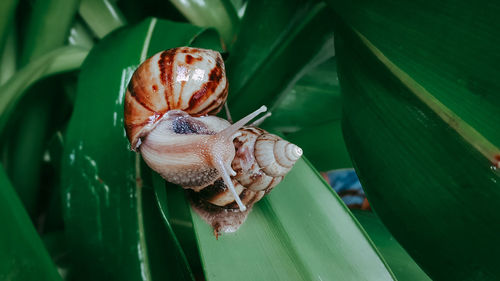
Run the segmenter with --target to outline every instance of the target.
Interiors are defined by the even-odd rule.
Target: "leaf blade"
[[[8,231],[2,231],[0,238],[0,260],[2,260],[0,267],[0,278],[7,280],[26,280],[30,279],[45,280],[61,280],[61,279],[32,223],[10,183],[2,167],[0,165],[0,203],[0,222],[4,225],[8,225]]]
[[[146,58],[164,49],[187,45],[197,36],[202,33],[203,29],[188,24],[176,23],[152,18],[134,26],[116,31],[98,43],[93,49],[83,65],[79,80],[74,112],[68,129],[64,152],[62,177],[63,187],[64,219],[66,226],[66,235],[71,250],[77,254],[71,270],[83,279],[106,278],[129,280],[140,280],[163,279],[176,280],[193,279],[181,250],[175,242],[175,235],[161,221],[160,212],[156,206],[151,181],[151,172],[140,160],[139,156],[130,151],[123,124],[123,104],[128,82],[137,66]],[[158,239],[158,233],[162,233],[162,239]]]
[[[477,90],[489,85],[492,73],[485,73],[475,91],[463,84],[463,76],[469,81],[478,74],[470,72],[484,64],[483,55],[475,56],[469,52],[483,48],[486,39],[479,40],[475,33],[477,26],[452,34],[454,23],[467,13],[475,14],[489,5],[463,10],[454,17],[433,18],[442,22],[438,25],[421,24],[414,31],[420,35],[400,33],[428,16],[429,11],[446,14],[445,8],[455,5],[447,2],[419,7],[410,18],[407,13],[411,5],[407,3],[388,5],[382,8],[357,1],[357,15],[372,14],[364,19],[355,17],[350,8],[335,2],[342,15],[337,23],[336,49],[339,60],[339,72],[344,104],[343,129],[349,151],[372,206],[394,236],[429,276],[434,279],[446,279],[451,278],[477,280],[495,279],[500,273],[491,260],[489,241],[496,241],[497,226],[486,222],[483,214],[494,212],[491,206],[498,200],[499,173],[489,157],[476,148],[475,143],[447,122],[453,118],[443,119],[438,110],[442,104],[476,130],[489,142],[497,146],[500,135],[493,128],[498,115],[492,114],[498,107],[498,102],[489,100],[493,96],[478,94]],[[405,72],[438,100],[440,105],[431,99],[423,100],[417,95],[421,88],[400,77]],[[392,14],[380,22],[388,28],[367,25],[374,16],[379,17],[395,9],[403,9],[396,17]],[[469,66],[464,68],[462,61],[450,59],[450,54],[444,54],[443,49],[451,50],[453,55],[460,53]],[[463,38],[476,38],[465,48],[454,48]],[[383,28],[385,37],[377,37],[375,28]],[[440,38],[436,35],[445,33],[453,36]],[[389,47],[397,39],[399,48]],[[402,70],[391,69],[391,63]],[[375,51],[380,50],[389,61]],[[481,70],[490,71],[488,64]],[[400,22],[392,27],[387,23],[395,23]],[[483,17],[487,22],[492,17]],[[453,66],[462,71],[452,70]]]

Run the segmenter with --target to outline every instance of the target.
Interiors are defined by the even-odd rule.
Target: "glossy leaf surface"
[[[116,6],[115,1],[99,0],[81,0],[79,7],[79,13],[86,23],[98,38],[102,38],[109,33],[114,30],[124,25],[126,21],[124,17]]]
[[[305,71],[310,64],[316,65],[315,60],[319,54],[323,55],[322,49],[329,48],[333,54],[331,47],[331,42],[333,35],[329,17],[329,9],[322,3],[317,4],[312,1],[297,1],[253,1],[249,2],[242,20],[239,34],[226,65],[230,85],[228,101],[229,107],[234,114],[233,118],[238,119],[262,105],[271,106],[287,88],[293,85],[294,80],[299,78],[301,71]]]
[[[336,61],[333,57],[308,70],[290,90],[286,91],[274,105],[271,110],[272,115],[261,125],[266,129],[283,133],[292,142],[300,146],[303,150],[305,155],[319,172],[333,169],[353,167],[346,149],[340,126],[341,112],[340,89],[338,82]],[[333,49],[333,42],[331,48]]]
[[[24,46],[21,58],[21,66],[25,65],[37,58],[48,53],[58,47],[62,46],[66,40],[73,22],[79,4],[79,0],[37,0],[34,4],[25,35],[23,46]]]
[[[352,168],[352,163],[345,144],[341,128],[341,124],[340,120],[335,120],[323,124],[311,126],[297,132],[286,134],[286,138],[290,141],[300,146],[303,150],[305,155],[311,162],[318,171],[326,171],[334,169],[348,168]]]
[[[13,20],[18,1],[19,0],[5,0],[0,3],[0,51],[3,51],[4,47],[6,41],[10,31],[9,30],[13,24]]]
[[[487,1],[476,2],[472,5],[466,1],[417,2],[403,1],[396,2],[386,1],[374,5],[368,1],[330,1],[338,14],[336,48],[344,106],[343,127],[347,145],[369,199],[381,219],[394,236],[422,268],[435,280],[497,280],[500,275],[496,254],[500,249],[498,237],[500,217],[496,209],[500,196],[500,176],[498,170],[500,138],[500,105],[498,95],[500,88],[497,78],[500,74],[497,66],[500,56],[494,49],[499,41],[498,33],[500,4]]]
[[[409,281],[413,280],[426,281],[424,280],[430,281],[431,280],[412,259],[390,233],[375,214],[371,211],[351,210],[357,219],[366,231],[384,258],[387,262],[397,278],[398,281]]]
[[[63,162],[62,182],[66,233],[69,246],[75,257],[71,270],[76,279],[149,280],[153,279],[188,280],[192,278],[181,249],[177,247],[171,233],[162,221],[160,212],[155,202],[150,171],[146,166],[141,164],[139,155],[130,151],[123,124],[123,102],[128,81],[138,65],[148,57],[162,50],[191,44],[204,30],[195,26],[154,19],[149,19],[137,25],[112,33],[95,46],[83,65],[79,79],[75,109],[68,129]]]
[[[61,279],[31,221],[24,209],[22,204],[10,183],[2,167],[0,165],[0,223],[5,227],[0,233],[0,273],[0,280],[61,280]]]
[[[48,76],[77,69],[81,64],[88,52],[88,50],[77,47],[62,47],[42,56],[19,71],[5,84],[0,89],[2,93],[0,100],[0,133],[3,130],[9,117],[19,100],[28,88],[37,81]]]
[[[247,220],[237,232],[223,235],[216,241],[212,228],[203,221],[195,212],[191,211],[194,225],[207,280],[283,280],[327,280],[333,278],[341,280],[392,280],[391,274],[364,232],[339,198],[307,161],[301,160],[277,187],[267,196],[255,205]],[[176,191],[166,190],[175,196],[180,194]],[[178,201],[183,197],[174,199]]]
[[[194,25],[205,27],[214,27],[220,34],[228,49],[230,49],[235,40],[239,25],[239,19],[233,6],[229,0],[170,0],[171,3]]]
[[[336,62],[335,58],[331,58],[311,69],[301,77],[291,89],[283,94],[282,98],[276,102],[271,110],[273,115],[264,122],[265,126],[285,133],[296,132],[313,126],[323,124],[341,119],[340,88],[338,82]],[[330,48],[334,48],[332,40]]]

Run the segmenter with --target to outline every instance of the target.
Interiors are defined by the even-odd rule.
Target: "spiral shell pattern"
[[[245,126],[239,130],[240,135],[233,140],[236,151],[235,156],[231,164],[233,169],[237,173],[232,178],[234,184],[241,199],[248,208],[272,190],[283,178],[291,169],[295,163],[302,155],[302,150],[297,146],[277,136],[259,128],[251,126]],[[200,191],[200,197],[211,204],[226,208],[236,208],[233,197],[231,197],[223,183],[216,184],[206,187]]]
[[[132,76],[125,97],[125,127],[132,149],[136,149],[140,138],[144,136],[151,130],[167,111],[176,109],[181,110],[193,116],[201,116],[209,114],[216,114],[222,107],[227,97],[228,89],[228,83],[226,78],[224,64],[221,56],[218,52],[204,49],[185,47],[181,47],[164,51],[156,54],[142,63]]]

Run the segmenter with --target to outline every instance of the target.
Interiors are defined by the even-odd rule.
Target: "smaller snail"
[[[291,169],[295,163],[302,155],[302,150],[297,146],[275,135],[253,126],[246,126],[238,130],[241,134],[234,139],[236,153],[231,165],[236,174],[231,177],[236,192],[243,203],[249,209],[275,187]],[[197,193],[191,193],[196,210],[214,229],[216,236],[221,232],[231,232],[236,230],[244,221],[248,213],[243,214],[235,213],[238,207],[229,190],[220,178],[214,184],[204,188]],[[220,213],[226,215],[216,215]]]

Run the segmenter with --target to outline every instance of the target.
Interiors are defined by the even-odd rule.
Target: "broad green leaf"
[[[500,41],[498,34],[500,3],[484,1],[471,3],[464,1],[419,2],[409,1],[382,1],[375,5],[367,1],[333,1],[329,1],[338,14],[336,25],[336,53],[343,98],[343,129],[346,143],[369,200],[381,219],[394,236],[429,276],[436,280],[497,280],[500,276],[496,254],[499,250],[500,217],[496,208],[500,199],[500,178],[499,167],[500,125],[499,72],[500,55],[494,48]]]
[[[70,269],[78,279],[153,280],[189,280],[193,278],[185,257],[168,225],[164,224],[154,196],[152,173],[140,160],[140,156],[130,150],[123,123],[123,102],[128,82],[138,65],[148,57],[160,51],[175,47],[189,45],[205,33],[204,29],[187,24],[176,23],[152,18],[134,26],[118,30],[103,39],[95,46],[82,66],[73,115],[67,130],[62,175],[63,198],[66,233],[69,247],[75,259]]]
[[[23,42],[23,49],[19,65],[24,66],[36,59],[63,45],[67,38],[74,19],[74,16],[78,8],[79,0],[36,0],[30,16]]]
[[[191,210],[193,226],[195,230],[207,280],[381,280],[392,280],[393,276],[365,233],[344,204],[306,160],[301,160],[273,191],[254,206],[246,221],[237,232],[223,235],[216,241],[212,228],[203,221],[195,212]],[[177,189],[167,188],[167,193],[174,198],[173,201],[184,201],[183,193]],[[170,211],[172,217],[183,216],[179,207]]]
[[[280,99],[271,107],[272,116],[267,119],[264,124],[266,127],[285,133],[297,132],[314,126],[340,120],[341,116],[340,89],[338,82],[336,62],[335,58],[330,58],[307,72],[296,82],[291,89],[284,93]],[[334,48],[332,40],[330,48]]]
[[[370,211],[352,210],[353,213],[357,219],[366,231],[378,249],[389,265],[391,269],[399,281],[411,281],[415,280],[422,281],[429,281],[431,280],[419,267],[411,258],[385,227],[376,215],[376,214]]]
[[[253,1],[249,2],[240,26],[240,32],[226,64],[229,81],[229,91],[228,104],[234,118],[238,119],[263,104],[271,106],[287,88],[293,85],[294,80],[300,77],[301,71],[305,71],[308,65],[315,65],[318,55],[329,54],[322,49],[331,49],[331,41],[333,34],[330,26],[329,9],[322,3],[317,4],[312,1],[295,1]]]
[[[239,19],[233,6],[229,0],[170,0],[175,7],[192,23],[195,25],[205,27],[214,27],[219,32],[227,47],[227,49],[231,49],[231,47],[234,42],[239,25]]]
[[[80,15],[86,23],[98,38],[102,38],[109,33],[114,30],[124,25],[126,21],[124,17],[116,6],[116,1],[102,0],[81,0],[78,11]]]
[[[4,230],[0,232],[0,280],[45,280],[49,281],[61,279],[36,231],[8,179],[2,167],[0,165],[0,224],[4,226]]]

